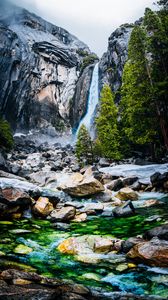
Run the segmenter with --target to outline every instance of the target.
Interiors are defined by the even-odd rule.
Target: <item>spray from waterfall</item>
[[[94,138],[95,132],[94,125],[94,121],[96,112],[97,104],[98,106],[99,96],[98,86],[99,78],[99,63],[97,63],[94,68],[90,87],[88,100],[87,109],[85,116],[82,118],[79,124],[78,128],[76,132],[76,137],[78,133],[81,126],[82,125],[84,124],[88,130],[90,134],[91,137]]]

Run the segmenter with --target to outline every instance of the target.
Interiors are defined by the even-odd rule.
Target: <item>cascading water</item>
[[[90,87],[88,102],[87,107],[87,111],[85,115],[81,120],[79,124],[78,128],[76,132],[76,137],[78,133],[81,126],[82,125],[84,124],[88,130],[92,138],[94,137],[94,126],[93,128],[94,123],[94,119],[96,111],[96,109],[99,99],[98,85],[99,75],[99,63],[97,63],[94,68],[92,76],[92,79]]]

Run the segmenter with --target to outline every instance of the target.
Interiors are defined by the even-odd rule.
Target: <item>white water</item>
[[[79,124],[78,128],[76,132],[76,137],[78,133],[81,126],[82,125],[84,124],[88,130],[92,138],[94,137],[94,120],[96,109],[99,99],[98,89],[99,71],[99,67],[98,63],[97,63],[94,68],[92,76],[92,79],[90,87],[89,96],[88,100],[87,111],[85,115],[81,120]]]

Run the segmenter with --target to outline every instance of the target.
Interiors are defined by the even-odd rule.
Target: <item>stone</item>
[[[110,252],[113,247],[113,243],[111,239],[100,237],[98,237],[94,239],[94,250],[92,250],[96,253],[106,253]]]
[[[83,176],[81,173],[75,173],[72,175],[68,177],[70,178],[66,180],[66,184],[64,181],[64,184],[60,186],[60,189],[72,196],[82,197],[96,194],[101,192],[104,191],[104,186],[96,179],[91,175],[89,174],[88,169]]]
[[[116,267],[116,271],[121,272],[122,272],[128,269],[128,264],[120,264]]]
[[[53,210],[50,215],[53,222],[54,221],[68,221],[73,219],[76,213],[76,209],[74,207],[70,206],[68,207],[64,207],[59,210]]]
[[[116,179],[112,181],[106,185],[107,188],[112,191],[117,191],[123,188],[124,187],[123,180],[119,178],[120,179]]]
[[[29,180],[33,183],[38,184],[38,186],[45,186],[51,182],[54,182],[56,187],[57,180],[57,176],[55,172],[53,171],[41,171],[32,173],[28,176]]]
[[[113,250],[113,244],[114,244],[112,239],[96,235],[85,235],[83,236],[75,237],[71,237],[65,240],[59,244],[58,249],[61,253],[76,255],[95,254],[105,254]]]
[[[132,248],[136,245],[140,243],[144,242],[146,241],[142,238],[136,237],[130,237],[130,238],[122,242],[122,251],[125,253],[129,252],[131,249]]]
[[[19,254],[24,254],[22,255],[26,254],[25,255],[30,253],[34,250],[33,249],[27,246],[21,244],[17,246],[13,251],[14,253]]]
[[[28,285],[34,283],[32,281],[19,278],[15,279],[13,279],[13,284],[16,285]]]
[[[153,238],[153,237],[157,237],[162,240],[167,240],[168,242],[168,224],[164,224],[166,225],[159,226],[149,230],[145,232],[144,237],[145,239],[149,240]]]
[[[80,213],[82,214],[77,214],[73,220],[73,222],[80,222],[78,223],[83,222],[87,220],[87,214],[85,213]]]
[[[94,211],[102,213],[101,212],[103,211],[104,207],[105,206],[101,203],[88,203],[84,205],[84,208],[82,208],[82,211],[87,213],[89,211]]]
[[[130,188],[128,187],[124,187],[126,188],[122,188],[115,196],[121,200],[124,201],[129,200],[133,201],[138,200],[138,193],[134,191]]]
[[[33,212],[38,215],[43,217],[47,216],[52,212],[54,208],[52,203],[50,202],[48,198],[44,197],[40,197],[36,202],[36,203],[33,207]]]
[[[84,273],[83,275],[82,273],[82,278],[88,280],[100,281],[101,279],[100,275],[98,275],[94,273]]]
[[[101,167],[109,167],[110,165],[110,164],[105,158],[101,158],[98,163],[100,166]]]
[[[24,234],[31,233],[31,231],[30,230],[22,229],[13,229],[8,231],[13,234]]]
[[[12,205],[18,206],[17,205],[21,206],[25,206],[30,205],[32,201],[29,195],[21,190],[13,188],[3,188],[5,189],[0,188],[0,202],[9,205],[9,206]]]
[[[140,262],[154,266],[163,267],[167,267],[168,265],[168,242],[163,240],[159,240],[158,238],[153,238],[151,241],[139,243],[134,246],[128,253],[127,256],[130,258]]]
[[[122,182],[123,180],[123,185],[126,186],[130,186],[134,184],[138,181],[138,177],[136,176],[133,176],[129,177],[123,178]]]
[[[113,215],[116,217],[127,217],[135,214],[135,210],[132,202],[131,201],[127,201],[127,202],[120,206],[113,209]]]

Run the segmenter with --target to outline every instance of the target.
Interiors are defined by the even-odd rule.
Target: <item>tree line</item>
[[[151,155],[154,160],[164,155],[168,150],[168,0],[161,0],[156,3],[160,6],[160,10],[156,12],[148,8],[145,11],[144,17],[140,25],[135,25],[132,31],[128,47],[128,59],[124,67],[122,79],[122,84],[120,92],[121,101],[118,106],[115,103],[115,95],[109,86],[105,85],[101,91],[99,115],[96,120],[97,139],[92,142],[86,128],[82,127],[79,132],[76,150],[78,158],[82,157],[82,144],[81,135],[87,133],[87,139],[85,135],[85,143],[88,138],[90,147],[87,144],[87,150],[91,159],[96,155],[118,160],[124,157],[130,156],[133,151],[139,149]]]

